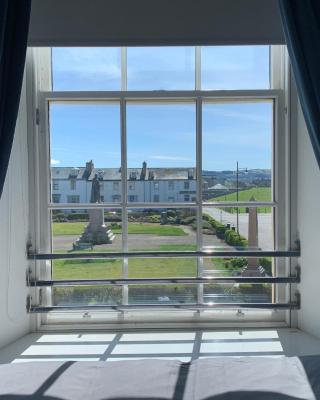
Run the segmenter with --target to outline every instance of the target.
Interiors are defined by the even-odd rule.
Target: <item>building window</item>
[[[53,190],[59,190],[59,183],[57,182],[53,182]]]
[[[75,179],[71,179],[70,182],[70,190],[74,190],[72,191],[76,190],[76,180]]]
[[[100,201],[103,202],[104,202],[104,195],[101,195],[100,197]]]
[[[127,64],[124,57],[120,69],[114,68],[118,89],[112,89],[112,99],[107,101],[109,93],[95,93],[107,89],[102,77],[94,74],[94,85],[90,83],[93,74],[89,66],[96,60],[96,71],[109,71],[102,58],[86,60],[82,81],[77,70],[71,84],[59,76],[64,67],[66,77],[68,69],[63,63],[63,51],[53,51],[53,91],[41,96],[41,110],[48,110],[48,117],[39,120],[51,122],[46,128],[50,140],[51,158],[59,161],[59,179],[68,179],[71,166],[77,166],[77,179],[70,180],[70,188],[78,195],[67,195],[67,209],[82,214],[86,203],[90,203],[93,177],[100,167],[107,185],[100,201],[112,199],[112,210],[104,211],[105,223],[115,237],[94,250],[130,252],[139,251],[205,251],[217,245],[228,249],[255,247],[265,249],[282,248],[285,229],[283,206],[286,194],[282,175],[274,176],[285,169],[285,160],[276,155],[286,153],[278,131],[284,122],[283,103],[283,90],[272,86],[270,68],[282,67],[276,59],[271,62],[269,54],[273,54],[269,47],[251,49],[237,48],[234,54],[227,46],[218,48],[182,48],[178,50],[130,48],[121,50],[122,56],[127,50]],[[271,284],[239,287],[209,285],[179,285],[179,290],[175,290],[174,285],[162,285],[158,288],[151,284],[120,287],[103,293],[103,302],[110,304],[171,304],[175,303],[210,304],[225,295],[230,303],[244,297],[247,301],[274,302],[277,294]],[[247,265],[247,259],[237,263],[233,260],[213,257],[202,257],[174,259],[168,255],[160,261],[150,258],[135,259],[122,257],[112,260],[112,268],[108,269],[108,278],[165,278],[174,273],[177,277],[196,276],[215,276],[216,271],[227,276],[241,275]],[[256,212],[258,222],[258,244],[249,243],[249,217]],[[267,275],[273,276],[284,267],[279,261],[261,258]],[[83,291],[83,302],[101,303],[101,292],[94,288],[88,299]],[[77,237],[81,237],[89,219],[90,212],[77,224]],[[42,200],[46,203],[49,196],[50,185],[40,181]],[[66,239],[62,245],[53,235],[47,242],[55,244],[57,253],[65,249]],[[55,297],[51,303],[69,301],[75,303],[80,299],[69,293],[70,298]],[[74,278],[79,279],[96,277],[89,269]],[[72,55],[80,52],[80,58],[86,59],[84,48],[72,51]],[[48,215],[62,207],[49,204]],[[147,53],[150,57],[150,64],[141,64],[141,60]],[[249,57],[262,56],[258,64]],[[86,139],[89,134],[93,145],[88,147]],[[54,275],[61,272],[53,262]],[[59,151],[63,144],[68,147],[66,152]],[[68,133],[73,140],[63,142]],[[97,204],[97,209],[104,210],[106,206]],[[53,204],[58,199],[51,192]],[[49,154],[48,149],[43,148],[42,154]],[[85,90],[92,90],[88,99]],[[107,87],[112,88],[114,84],[110,80]],[[243,58],[234,57],[239,51]],[[118,86],[120,73],[122,89]],[[73,99],[75,90],[80,96]],[[45,235],[49,230],[41,226]],[[132,94],[130,90],[144,91]],[[155,99],[154,90],[160,90]],[[51,189],[56,190],[54,181]]]
[[[52,194],[52,202],[55,203],[60,203],[61,194]]]
[[[136,195],[129,195],[128,197],[128,201],[131,202],[138,202],[138,196]]]
[[[67,202],[70,203],[80,203],[80,196],[78,195],[68,195],[67,198]]]
[[[119,195],[112,195],[112,202],[120,202],[121,200],[121,196]]]

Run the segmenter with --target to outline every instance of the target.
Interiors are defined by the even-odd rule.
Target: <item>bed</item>
[[[273,358],[251,357],[230,358],[224,357],[201,359],[186,363],[173,360],[161,360],[157,359],[105,362],[33,362],[6,364],[0,365],[0,400],[40,399],[53,400],[63,399],[92,400],[136,400],[140,399],[157,400],[175,399],[184,400],[270,399],[320,399],[320,356],[308,356],[304,357],[285,357]]]

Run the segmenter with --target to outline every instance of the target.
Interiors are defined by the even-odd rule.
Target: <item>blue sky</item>
[[[235,169],[236,160],[243,166],[249,168],[271,168],[272,102],[248,103],[225,103],[204,104],[203,111],[203,169],[210,170]],[[52,165],[61,166],[84,166],[86,161],[93,159],[96,167],[120,167],[120,121],[119,106],[115,104],[93,104],[83,103],[65,104],[53,103],[50,108],[51,153]],[[127,135],[128,167],[140,167],[144,160],[151,167],[195,167],[196,127],[194,104],[132,104],[127,105]],[[269,87],[269,51],[267,46],[236,47],[235,46],[202,48],[202,88],[207,89],[252,89]],[[115,48],[109,49],[97,48],[53,49],[53,90],[120,90],[120,50]],[[128,90],[175,90],[192,89],[194,85],[194,48],[174,48],[130,48],[127,55],[128,75]]]

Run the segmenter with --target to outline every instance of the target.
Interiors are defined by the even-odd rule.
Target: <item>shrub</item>
[[[55,222],[67,222],[67,220],[66,215],[62,212],[57,212],[59,213],[54,213],[52,217],[52,221]]]
[[[77,221],[88,221],[89,219],[89,215],[86,213],[70,213],[65,215],[69,221],[73,220],[72,221],[76,220]]]
[[[104,218],[106,222],[121,222],[122,220],[121,216],[117,214],[113,214],[105,213],[105,214]]]
[[[269,258],[264,257],[259,259],[259,264],[263,267],[265,271],[268,275],[272,276],[272,260]]]
[[[248,265],[248,260],[245,258],[233,258],[235,259],[231,259],[230,262],[232,266],[234,269],[239,268],[239,269],[243,268]]]
[[[196,223],[196,216],[187,216],[189,217],[182,218],[180,222],[183,225],[192,225],[195,221]]]

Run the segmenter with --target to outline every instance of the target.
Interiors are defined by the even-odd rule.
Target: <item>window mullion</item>
[[[122,47],[121,50],[121,91],[126,91],[127,89],[127,49],[126,47]]]
[[[123,99],[120,101],[121,135],[121,193],[122,215],[122,251],[127,253],[128,249],[128,230],[127,207],[127,153],[126,130],[126,103]],[[122,299],[123,304],[128,304],[128,286],[123,286]],[[124,257],[123,262],[123,278],[128,278],[128,259]]]
[[[202,100],[199,96],[196,101],[196,173],[197,181],[196,179],[197,203],[197,250],[202,250],[203,245],[202,240]],[[202,276],[203,268],[203,258],[199,257],[197,260],[197,276],[200,277]],[[203,284],[198,284],[197,290],[198,296],[197,294],[199,304],[203,303]]]

